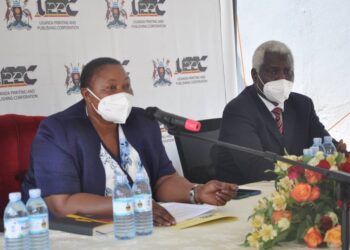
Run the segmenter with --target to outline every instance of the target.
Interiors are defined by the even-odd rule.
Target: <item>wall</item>
[[[81,70],[86,63],[95,58],[104,56],[116,58],[121,61],[125,69],[129,74],[135,95],[135,107],[157,106],[166,111],[195,119],[203,119],[220,117],[228,98],[234,95],[235,71],[224,69],[223,65],[234,68],[234,51],[230,50],[230,54],[226,53],[227,44],[234,46],[233,36],[227,40],[223,34],[232,34],[232,3],[227,1],[177,0],[110,0],[106,1],[68,0],[11,0],[0,2],[0,35],[1,39],[0,54],[0,114],[14,113],[32,115],[49,115],[64,109],[81,99],[79,87]],[[181,169],[173,137],[168,135],[166,129],[162,128],[163,141],[170,157],[180,173]],[[15,9],[22,11],[23,15],[17,21],[13,14]],[[157,72],[162,66],[166,71],[163,81]],[[117,17],[112,14],[116,9],[121,14]]]
[[[251,84],[250,70],[251,66],[251,60],[254,50],[262,43],[268,40],[279,40],[287,44],[291,49],[294,55],[295,65],[295,80],[294,91],[307,95],[313,99],[316,112],[327,129],[339,119],[350,112],[350,86],[349,82],[350,76],[350,70],[348,70],[348,64],[350,60],[350,21],[349,17],[350,1],[344,0],[307,0],[237,0],[238,10],[238,17],[242,44],[243,60],[247,82]],[[350,115],[329,132],[338,140],[342,138],[350,145]]]

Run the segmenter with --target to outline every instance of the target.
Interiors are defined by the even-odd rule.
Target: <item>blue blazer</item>
[[[302,155],[303,149],[311,146],[314,137],[322,137],[328,134],[315,112],[313,103],[311,99],[303,95],[295,93],[291,93],[289,97],[285,102],[283,116],[284,133],[282,136],[278,130],[274,119],[266,106],[259,97],[253,85],[246,88],[234,99],[227,104],[224,110],[219,139],[226,142],[243,146],[262,151],[270,151],[280,155],[289,154]],[[223,149],[219,149],[218,161],[216,167],[216,175],[219,180],[241,184],[265,180],[269,180],[275,178],[274,173],[267,173],[264,171],[273,169],[273,163],[259,157],[236,151],[230,151]]]
[[[83,192],[100,195],[104,195],[105,187],[105,171],[99,156],[100,148],[102,143],[87,115],[84,101],[83,100],[63,111],[53,115],[42,121],[32,144],[30,159],[30,166],[28,172],[22,185],[22,194],[25,201],[28,197],[28,190],[32,188],[40,188],[44,197],[55,194],[71,194]],[[141,160],[149,176],[152,189],[160,177],[167,175],[173,174],[175,170],[165,151],[165,149],[162,143],[160,129],[158,123],[147,118],[143,109],[139,108],[133,108],[126,122],[122,127],[125,135],[127,139],[139,154]],[[120,156],[115,159],[120,163]]]

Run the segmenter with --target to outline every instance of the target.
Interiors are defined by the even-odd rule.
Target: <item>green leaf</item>
[[[282,232],[278,233],[275,239],[276,244],[278,242],[285,241],[287,238],[289,233],[289,229],[286,230]]]
[[[301,222],[298,226],[297,229],[296,239],[303,242],[303,238],[305,234],[306,230],[312,226],[313,226],[312,222],[308,216],[306,216],[306,219],[302,221]]]
[[[338,153],[337,157],[335,159],[337,167],[338,166],[339,166],[341,162],[342,162],[345,157],[346,156],[342,153]]]

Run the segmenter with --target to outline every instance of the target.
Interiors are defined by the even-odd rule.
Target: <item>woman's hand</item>
[[[164,208],[156,202],[153,199],[153,217],[154,225],[157,226],[169,226],[177,224],[173,216]]]
[[[206,203],[219,206],[225,205],[227,201],[231,200],[232,198],[236,196],[238,188],[237,184],[233,184],[217,181],[218,180],[213,180],[206,183],[207,184],[197,186],[195,192],[195,199],[197,203]]]

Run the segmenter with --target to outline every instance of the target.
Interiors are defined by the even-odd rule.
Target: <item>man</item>
[[[254,84],[244,89],[237,97],[227,104],[224,110],[219,140],[262,151],[270,151],[280,155],[289,154],[302,155],[303,149],[311,146],[313,138],[322,137],[328,134],[315,112],[313,103],[311,99],[303,95],[295,93],[290,93],[293,85],[294,77],[294,66],[292,53],[286,45],[277,41],[269,41],[260,45],[256,50],[253,56],[253,66],[251,73]],[[220,148],[216,172],[218,179],[239,184],[254,182],[262,180],[269,180],[275,177],[274,173],[266,170],[273,170],[273,163],[263,158],[237,151],[230,151]],[[345,150],[345,145],[340,140],[338,147]]]

